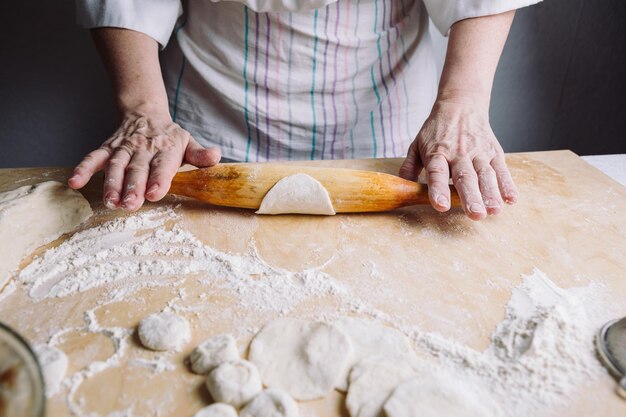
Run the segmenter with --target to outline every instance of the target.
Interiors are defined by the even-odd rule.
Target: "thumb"
[[[407,155],[400,168],[399,172],[399,176],[405,179],[412,181],[416,181],[423,167],[422,163],[417,147],[416,142],[413,142],[409,148]]]
[[[185,162],[201,168],[204,167],[209,167],[217,164],[221,158],[221,153],[219,148],[206,148],[201,145],[192,137],[191,137],[185,152]]]

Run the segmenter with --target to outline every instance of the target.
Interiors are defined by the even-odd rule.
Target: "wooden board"
[[[249,211],[213,207],[193,201],[168,198],[163,202],[181,204],[175,210],[182,218],[182,224],[203,242],[222,252],[247,253],[253,248],[267,264],[293,271],[317,267],[346,285],[371,306],[478,350],[484,349],[495,326],[501,321],[513,286],[538,267],[561,287],[577,286],[593,281],[606,285],[615,296],[614,307],[616,314],[626,315],[626,190],[569,151],[510,154],[507,159],[521,194],[518,204],[482,222],[471,222],[458,208],[442,215],[426,206],[376,214],[342,215],[331,217],[285,216],[255,216]],[[102,290],[93,290],[66,297],[35,302],[20,288],[0,301],[0,319],[17,330],[33,343],[44,342],[61,329],[74,326],[78,329],[63,336],[62,347],[70,356],[70,376],[95,360],[105,360],[115,349],[107,335],[88,331],[83,314],[91,308],[102,325],[131,329],[147,314],[161,310],[170,300],[187,303],[197,310],[185,314],[192,324],[194,340],[184,351],[168,358],[175,366],[174,370],[158,373],[130,364],[131,359],[156,357],[138,346],[134,337],[122,364],[97,374],[85,381],[74,398],[83,398],[82,411],[104,414],[131,407],[135,415],[191,415],[208,400],[202,377],[189,373],[183,361],[195,344],[207,336],[238,327],[260,325],[278,314],[261,314],[251,317],[243,312],[224,319],[230,300],[217,290],[200,303],[197,295],[207,291],[193,279],[162,277],[176,285],[141,289],[129,299],[99,306]],[[623,415],[626,405],[612,393],[613,382],[608,376],[599,383],[583,389],[570,404],[546,410],[545,416]],[[0,169],[0,191],[51,179],[64,180],[70,171],[66,169]],[[396,174],[401,159],[307,162],[312,165],[367,169]],[[96,213],[90,225],[126,214],[104,210],[100,201],[101,178],[95,178],[84,192]],[[303,406],[321,416],[345,415],[340,394],[334,394],[326,399]],[[50,400],[48,416],[68,415],[65,390]],[[159,205],[149,204],[144,211]]]

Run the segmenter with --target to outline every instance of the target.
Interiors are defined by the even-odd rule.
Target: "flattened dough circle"
[[[267,193],[263,199],[260,207],[256,213],[261,214],[305,214],[332,215],[336,214],[328,193],[321,183],[314,178],[306,174],[300,173],[287,176],[278,181]]]
[[[263,383],[268,387],[283,390],[298,400],[310,400],[323,397],[331,391],[345,367],[352,352],[352,348],[348,337],[335,326],[325,323],[291,319],[278,319],[268,324],[256,335],[251,344],[249,358],[258,368]]]

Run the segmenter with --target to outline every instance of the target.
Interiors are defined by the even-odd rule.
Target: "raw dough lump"
[[[344,371],[352,350],[348,337],[336,327],[326,323],[292,319],[278,319],[265,326],[255,337],[250,346],[250,361],[257,365],[263,382],[267,387],[282,389],[298,400],[310,400],[323,397],[331,391]]]
[[[387,360],[403,363],[415,360],[415,354],[411,345],[407,337],[402,333],[396,329],[384,326],[376,322],[348,317],[344,317],[332,323],[345,333],[349,338],[353,347],[353,353],[346,368],[336,386],[337,389],[343,392],[347,391],[348,387],[348,380],[349,372],[356,363],[373,356],[379,356],[383,357]]]
[[[454,375],[446,375],[442,374],[436,375],[426,373],[403,383],[396,387],[391,395],[384,404],[384,409],[386,417],[500,417],[504,415],[495,402],[486,392],[482,392],[475,385],[471,385]]]
[[[289,213],[304,214],[332,215],[336,214],[328,193],[321,183],[314,178],[305,174],[300,173],[284,177],[278,181],[268,192],[263,199],[257,214],[285,214]]]
[[[299,410],[295,401],[286,393],[276,389],[266,389],[255,397],[241,410],[240,417],[299,417]]]
[[[186,319],[175,314],[167,312],[162,312],[148,316],[141,320],[138,329],[138,334],[142,344],[149,349],[158,351],[173,350],[180,350],[191,338],[189,322]]]
[[[408,364],[395,361],[388,361],[383,358],[371,358],[361,361],[355,365],[350,373],[350,383],[346,399],[346,405],[351,417],[379,417],[383,415],[382,412],[385,401],[397,385],[410,379],[416,375],[416,371]],[[417,414],[411,417],[419,417]]]
[[[221,403],[214,403],[200,410],[194,414],[194,417],[237,417],[237,412],[235,408],[230,405]]]
[[[86,199],[78,192],[57,181],[49,181],[34,185],[21,187],[11,191],[0,193],[0,291],[12,274],[19,266],[20,260],[38,247],[53,241],[63,234],[71,231],[91,216],[92,211]]]
[[[191,352],[190,357],[191,367],[192,371],[198,374],[206,374],[222,363],[232,361],[239,359],[239,354],[235,340],[231,334],[222,334],[220,335],[212,336],[201,343]]]
[[[37,357],[41,369],[45,384],[46,397],[51,397],[57,393],[66,374],[68,366],[68,358],[64,352],[52,346],[45,344],[42,344],[32,347]]]
[[[257,368],[251,363],[242,359],[231,362],[225,362],[218,366],[209,373],[206,380],[206,385],[213,399],[216,401],[229,404],[237,408],[239,408],[248,402],[262,390],[262,385]]]

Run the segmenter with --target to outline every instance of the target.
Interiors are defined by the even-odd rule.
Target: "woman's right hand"
[[[96,172],[104,170],[103,200],[106,207],[112,209],[120,207],[131,212],[140,208],[146,199],[153,202],[162,199],[170,188],[171,181],[177,170],[184,162],[200,167],[209,167],[217,164],[221,157],[219,148],[204,148],[188,132],[172,121],[169,113],[158,114],[145,112],[128,112],[123,116],[121,125],[116,132],[97,149],[89,153],[75,168],[72,176],[67,183],[74,189],[82,188]]]

